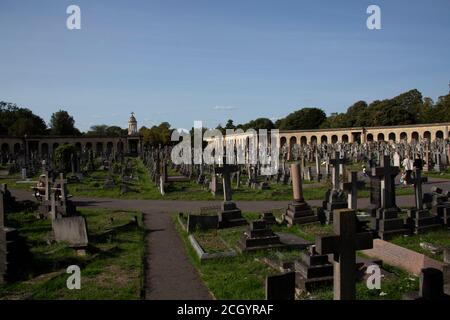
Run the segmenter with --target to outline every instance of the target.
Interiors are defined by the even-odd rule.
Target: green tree
[[[55,162],[58,167],[59,171],[66,173],[70,171],[71,171],[71,163],[72,155],[75,156],[76,152],[75,146],[67,144],[66,144],[58,146],[55,150]]]
[[[53,113],[51,117],[49,126],[52,134],[55,135],[81,135],[80,131],[75,127],[75,121],[72,116],[70,116],[68,112],[63,110],[59,110],[58,112]]]
[[[47,127],[43,119],[36,115],[29,109],[19,107],[15,104],[1,101],[0,104],[0,135],[22,136],[25,135],[42,135],[47,134]]]
[[[159,125],[150,128],[142,127],[139,131],[143,137],[143,141],[146,146],[157,146],[161,145],[163,146],[171,144],[171,136],[172,130],[168,122],[164,122]]]
[[[106,135],[109,136],[115,136],[117,137],[127,135],[127,130],[122,128],[118,126],[109,126],[106,130]]]
[[[234,124],[232,119],[229,119],[226,124],[225,127],[225,129],[234,129],[237,127]]]
[[[275,126],[273,122],[270,119],[266,118],[257,118],[257,119],[249,121],[249,122],[239,126],[238,127],[242,128],[244,131],[250,129],[256,129],[254,130],[265,129],[270,130],[275,128]]]
[[[87,135],[94,136],[106,136],[107,134],[107,132],[108,126],[103,124],[104,125],[95,125],[91,126],[89,131],[85,134]]]
[[[282,130],[293,130],[312,129],[316,129],[320,127],[322,123],[327,119],[326,115],[322,109],[316,108],[304,108],[290,114],[286,117],[277,121],[278,128]]]

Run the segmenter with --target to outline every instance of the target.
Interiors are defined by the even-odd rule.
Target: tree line
[[[327,128],[365,127],[450,122],[450,94],[439,97],[436,102],[426,96],[424,99],[422,95],[416,88],[389,99],[377,100],[370,103],[363,101],[358,101],[347,108],[346,112],[340,113],[333,113],[327,116],[321,108],[301,108],[274,122],[267,118],[258,118],[242,124],[235,125],[233,120],[229,119],[223,127],[220,123],[216,128],[225,133],[226,129],[241,129],[245,131],[250,128],[256,129],[305,130]],[[0,135],[20,136],[29,135],[70,135],[122,136],[127,134],[127,130],[117,126],[99,125],[94,125],[85,133],[76,128],[74,118],[66,111],[60,110],[52,114],[48,126],[43,119],[35,114],[29,109],[20,107],[15,104],[6,102],[0,102]],[[171,144],[171,134],[174,129],[167,121],[149,128],[142,126],[139,131],[143,138],[144,144],[154,146]]]

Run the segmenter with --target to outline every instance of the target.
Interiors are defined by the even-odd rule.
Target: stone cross
[[[239,170],[238,166],[236,165],[230,165],[225,162],[225,157],[224,159],[223,165],[224,166],[215,168],[215,172],[219,174],[222,174],[223,183],[224,201],[227,202],[232,200],[232,194],[231,173],[236,172]]]
[[[395,196],[395,178],[399,173],[400,171],[398,167],[394,167],[390,165],[390,156],[383,156],[383,162],[381,167],[376,167],[372,168],[372,175],[376,176],[381,178],[381,208],[389,208],[396,207]]]
[[[357,210],[357,198],[358,190],[363,188],[366,182],[362,181],[358,181],[357,172],[358,171],[353,171],[349,173],[349,182],[344,183],[343,185],[343,189],[348,192],[348,208],[353,210]]]
[[[423,177],[422,178],[421,173],[423,166],[423,160],[421,159],[416,159],[414,162],[413,166],[414,178],[409,177],[407,181],[409,183],[410,183],[414,184],[415,200],[415,204],[417,209],[422,210],[423,208],[423,200],[422,183],[428,181],[427,177]]]
[[[65,201],[67,200],[67,196],[66,191],[67,191],[66,186],[66,182],[67,182],[64,178],[64,174],[62,173],[60,173],[60,178],[54,183],[58,184],[58,181],[59,181],[60,187],[58,188],[52,188],[54,191],[59,190],[61,194],[60,195],[60,200],[64,202]]]
[[[318,236],[316,239],[316,249],[319,254],[334,254],[334,300],[354,300],[356,296],[356,251],[359,250],[371,249],[373,246],[373,237],[371,232],[357,233],[356,227],[357,223],[356,211],[348,209],[333,210],[333,221],[334,235],[324,236]]]
[[[341,158],[339,152],[335,152],[335,157],[329,161],[330,163],[333,167],[332,173],[332,177],[333,189],[337,190],[340,189],[340,173],[341,165],[345,164],[346,162],[345,158]]]
[[[315,156],[315,160],[316,172],[317,178],[316,176],[317,181],[320,181],[321,179],[320,165],[319,154],[317,150],[316,151]]]

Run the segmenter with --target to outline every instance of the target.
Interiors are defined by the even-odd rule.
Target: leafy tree
[[[258,118],[256,119],[248,122],[248,123],[238,126],[238,127],[243,129],[245,131],[249,129],[256,129],[254,130],[265,129],[270,130],[275,128],[275,126],[273,122],[270,119],[266,118]]]
[[[277,121],[279,129],[284,130],[294,130],[311,129],[315,129],[319,128],[322,123],[326,120],[326,115],[322,109],[316,108],[304,108],[290,114],[286,117]]]
[[[90,127],[90,130],[85,134],[94,136],[96,135],[101,136],[106,136],[107,131],[108,127],[107,125],[94,125]]]
[[[118,126],[109,126],[106,130],[106,135],[109,136],[117,136],[115,137],[127,135],[127,130],[125,129],[123,129]]]
[[[75,146],[67,144],[66,144],[58,146],[55,150],[55,163],[59,166],[59,170],[65,173],[71,171],[71,163],[72,155],[75,156],[76,152]]]
[[[1,101],[0,104],[0,134],[3,135],[22,136],[25,135],[42,135],[47,134],[47,127],[43,119],[36,115],[29,109],[19,107],[15,104]]]
[[[160,125],[151,127],[151,128],[142,127],[139,131],[143,136],[143,141],[146,146],[170,145],[171,141],[171,137],[172,129],[170,129],[170,124],[167,122],[162,122]]]
[[[68,112],[63,110],[59,110],[58,112],[53,113],[51,117],[49,126],[52,134],[55,135],[81,135],[80,131],[75,127],[75,121],[72,116],[70,116]]]
[[[232,119],[229,119],[226,124],[225,127],[225,129],[234,129],[237,127],[234,124]]]

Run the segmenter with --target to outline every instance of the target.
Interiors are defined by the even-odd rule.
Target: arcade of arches
[[[129,154],[138,154],[142,149],[142,138],[138,135],[133,136],[117,137],[94,137],[90,136],[70,137],[54,137],[50,136],[30,137],[18,138],[20,137],[0,137],[0,151],[3,153],[18,153],[23,152],[30,154],[35,152],[44,157],[53,153],[59,145],[66,144],[74,145],[76,149],[80,151],[91,150],[99,154],[103,153],[110,154],[122,152]]]
[[[279,132],[280,140],[280,146],[284,145],[288,143],[290,147],[296,144],[336,143],[344,142],[351,143],[356,142],[363,143],[373,141],[399,142],[402,141],[408,142],[417,141],[424,139],[431,141],[438,139],[448,139],[450,134],[450,123],[441,123],[439,124],[426,124],[406,126],[379,127],[361,128],[326,129],[308,130],[287,130]]]

